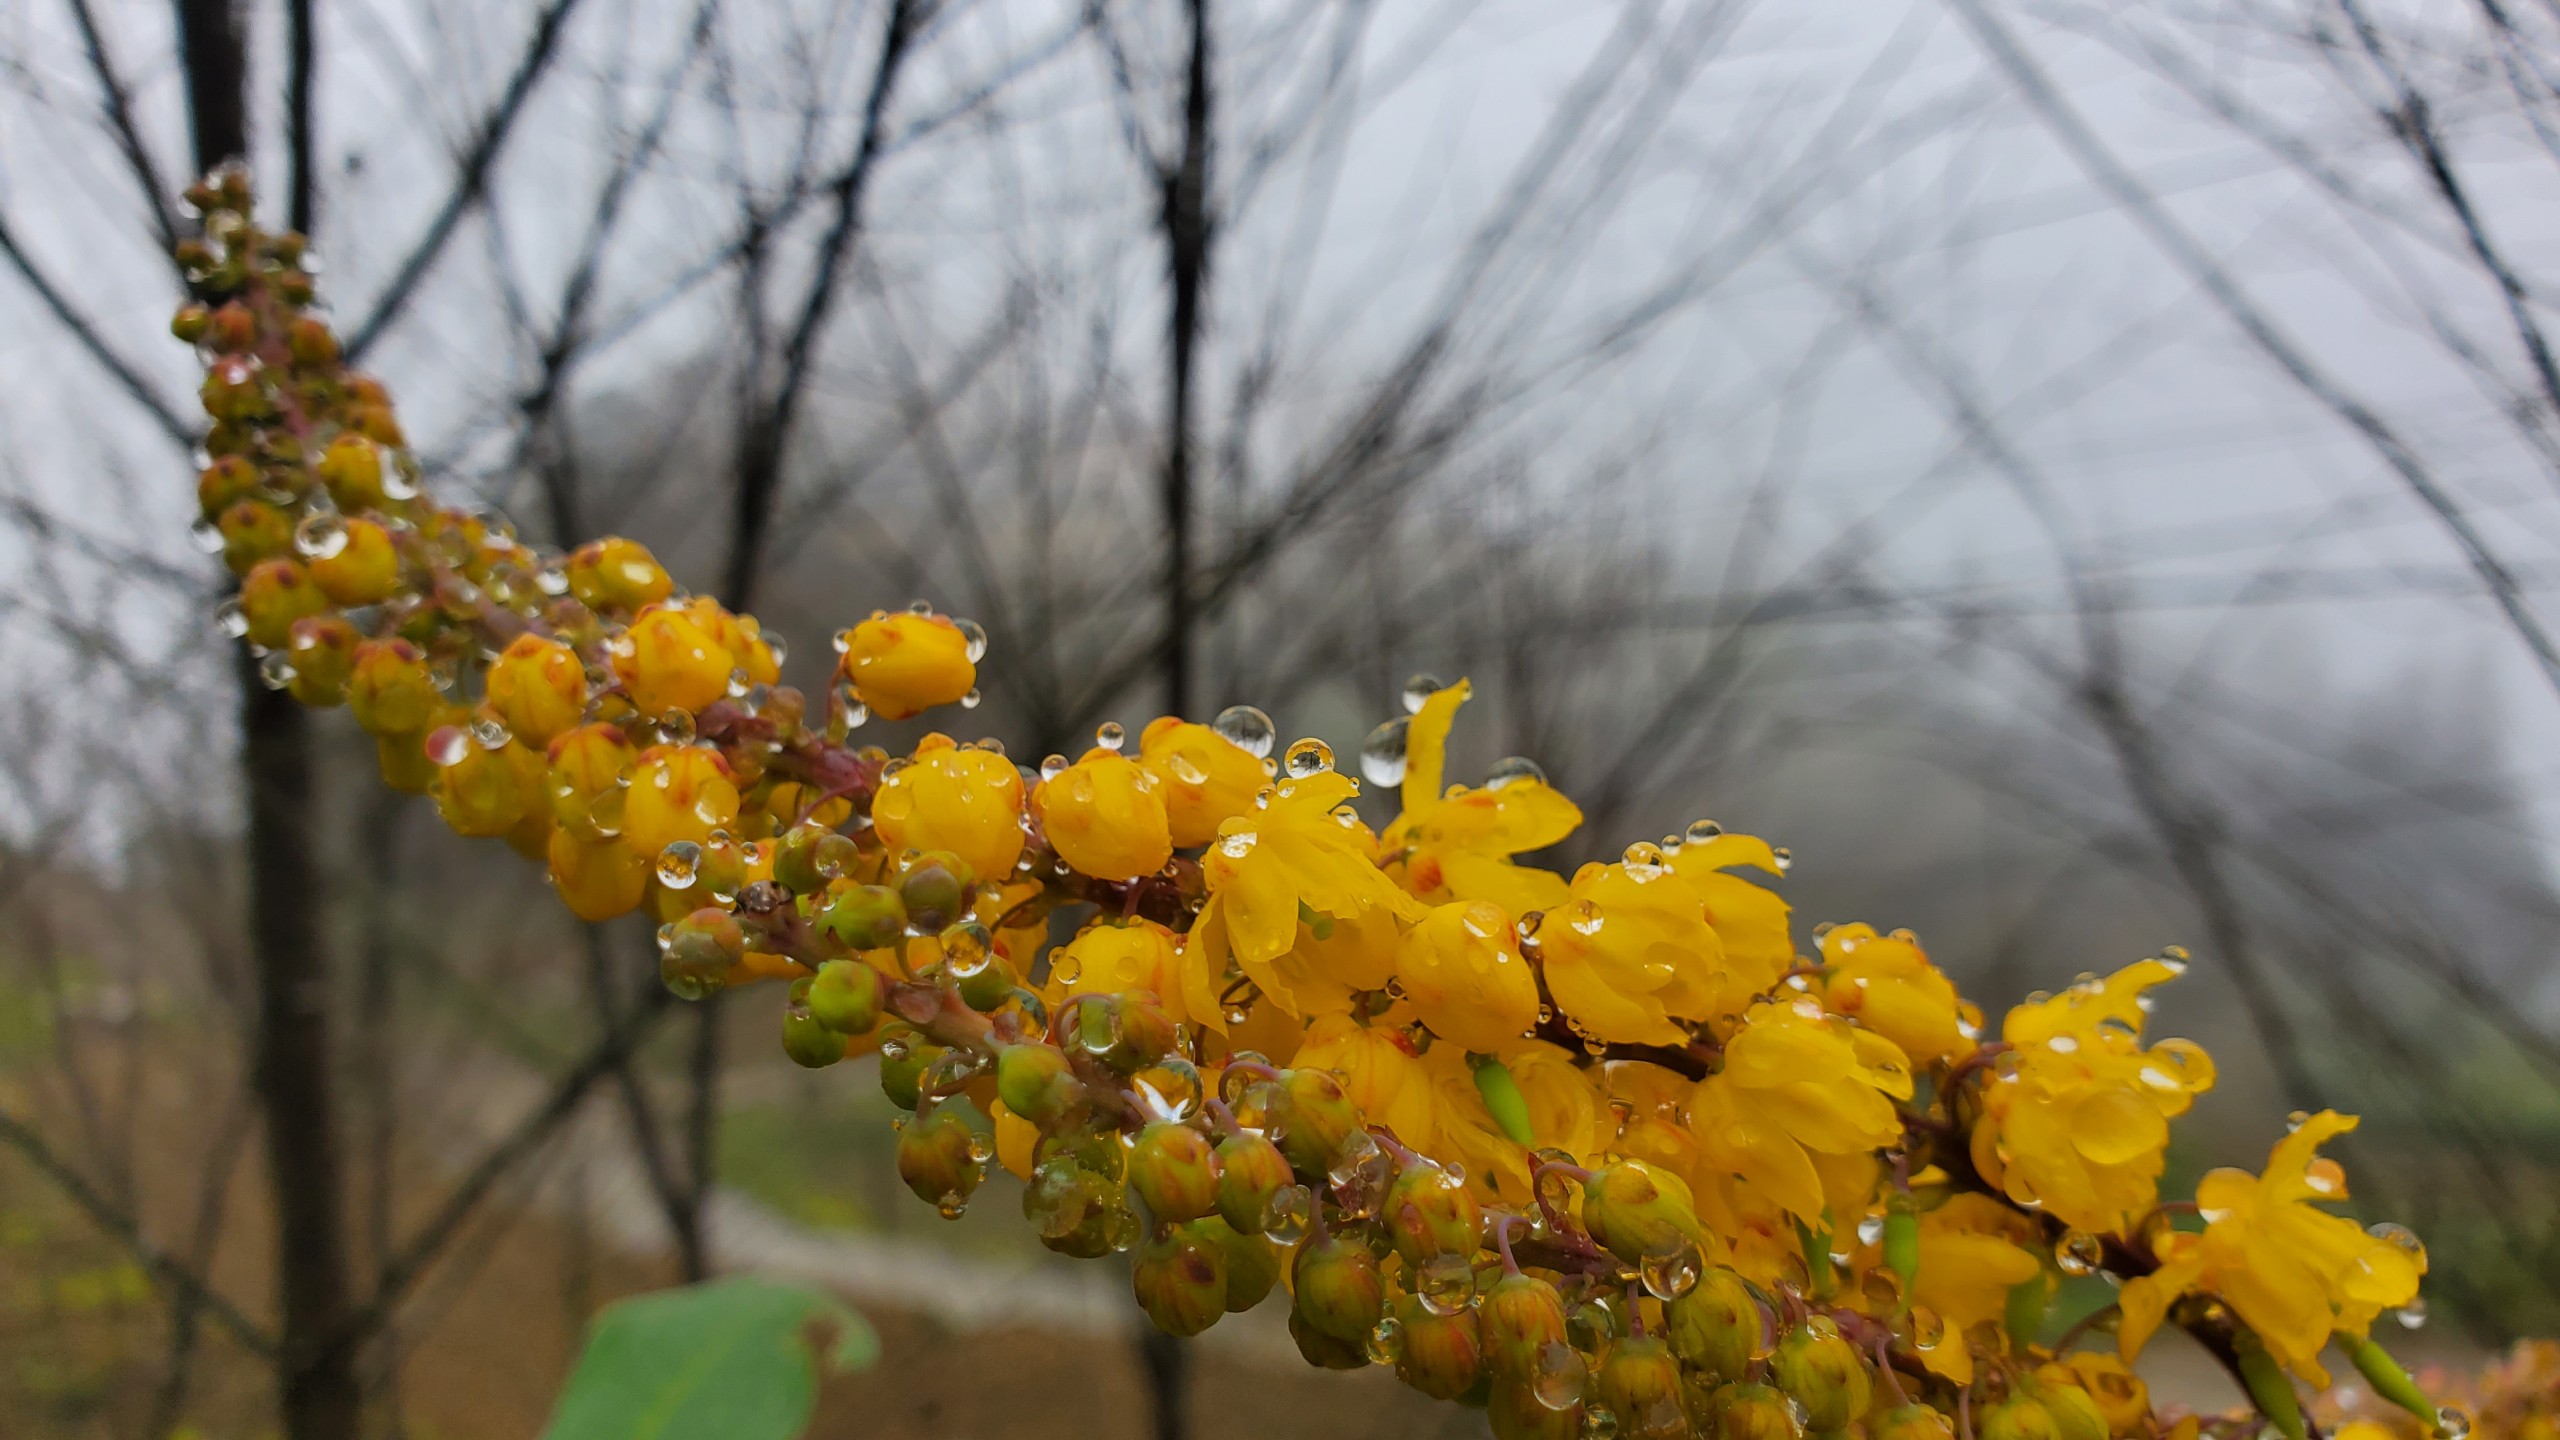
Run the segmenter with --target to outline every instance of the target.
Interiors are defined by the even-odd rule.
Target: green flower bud
[[[794,1063],[807,1068],[825,1068],[843,1059],[846,1051],[846,1036],[820,1023],[811,1013],[806,1002],[813,980],[805,978],[794,983],[791,1001],[783,1011],[782,1036],[784,1052]]]
[[[1694,1243],[1702,1252],[1709,1246],[1695,1216],[1687,1186],[1675,1177],[1644,1162],[1630,1159],[1611,1162],[1592,1173],[1584,1188],[1583,1219],[1594,1240],[1628,1265],[1641,1265],[1648,1256],[1669,1254]]]
[[[1260,1235],[1264,1230],[1272,1197],[1295,1181],[1287,1161],[1278,1148],[1266,1138],[1247,1129],[1220,1141],[1216,1151],[1219,1175],[1217,1209],[1229,1226],[1244,1235]]]
[[[721,989],[728,971],[746,952],[746,937],[736,918],[723,908],[704,907],[673,923],[667,931],[661,952],[661,977],[668,989],[682,998],[697,999]]]
[[[1395,1309],[1403,1340],[1394,1366],[1399,1380],[1433,1399],[1456,1399],[1476,1387],[1484,1375],[1484,1360],[1478,1316],[1470,1309],[1460,1309],[1448,1314],[1438,1314],[1413,1295],[1398,1299]]]
[[[2243,1329],[2234,1337],[2239,1372],[2251,1399],[2261,1413],[2288,1440],[2305,1440],[2307,1429],[2295,1386],[2255,1334]]]
[[[1820,1433],[1838,1430],[1867,1411],[1872,1397],[1872,1379],[1863,1353],[1826,1318],[1817,1317],[1789,1332],[1780,1342],[1771,1360],[1770,1379],[1805,1408],[1807,1427]]]
[[[2077,1384],[2049,1381],[2034,1384],[2033,1393],[2046,1407],[2054,1422],[2058,1440],[2108,1440],[2110,1427],[2094,1400]]]
[[[1717,1440],[1798,1440],[1803,1432],[1789,1397],[1771,1385],[1749,1382],[1728,1383],[1715,1392],[1712,1402]]]
[[[793,825],[777,840],[774,853],[773,879],[796,894],[811,895],[823,890],[826,877],[820,873],[818,866],[819,845],[824,836],[836,833],[828,827],[813,820]]]
[[[2430,1429],[2438,1423],[2438,1408],[2395,1359],[2369,1337],[2340,1332],[2333,1337],[2378,1395],[2418,1416]]]
[[[807,998],[809,1013],[820,1024],[843,1035],[865,1035],[878,1023],[882,988],[879,975],[870,965],[850,960],[827,960],[810,982]]]
[[[2021,1392],[2014,1392],[2010,1397],[1979,1412],[1975,1429],[1982,1440],[2059,1440],[2059,1429],[2050,1410],[2039,1399]]]
[[[1620,1339],[1610,1346],[1597,1375],[1598,1401],[1618,1418],[1622,1440],[1686,1440],[1689,1424],[1682,1402],[1682,1379],[1678,1364],[1665,1341],[1649,1336]]]
[[[1227,1259],[1223,1244],[1197,1226],[1161,1226],[1157,1235],[1139,1246],[1132,1268],[1133,1286],[1138,1302],[1158,1329],[1177,1336],[1193,1336],[1207,1329],[1226,1313]]]
[[[1156,1121],[1145,1126],[1129,1151],[1128,1180],[1150,1212],[1160,1221],[1177,1222],[1194,1220],[1216,1212],[1219,1176],[1213,1147],[1203,1133],[1176,1121]]]
[[[997,1058],[997,1093],[1009,1111],[1044,1129],[1072,1114],[1086,1099],[1085,1087],[1074,1077],[1068,1057],[1060,1048],[1040,1042],[1026,1042],[1007,1047]]]
[[[1063,1156],[1042,1161],[1024,1188],[1023,1213],[1036,1229],[1044,1247],[1079,1258],[1097,1258],[1111,1252],[1122,1227],[1135,1224],[1122,1199],[1122,1185]]]
[[[1122,995],[1116,1008],[1117,1039],[1101,1057],[1107,1066],[1122,1075],[1131,1075],[1155,1065],[1175,1050],[1178,1042],[1173,1022],[1163,1008],[1150,998],[1137,994]]]
[[[1489,1113],[1507,1137],[1523,1147],[1534,1147],[1536,1143],[1528,1103],[1513,1074],[1505,1064],[1492,1056],[1472,1056],[1470,1060],[1475,1086]]]
[[[1356,1346],[1364,1346],[1384,1309],[1384,1284],[1374,1257],[1366,1246],[1335,1231],[1301,1243],[1293,1264],[1295,1309],[1316,1330]]]
[[[1943,1413],[1925,1404],[1914,1403],[1896,1407],[1877,1420],[1869,1423],[1869,1440],[1953,1440],[1954,1428],[1951,1420]]]
[[[1534,1372],[1541,1350],[1550,1343],[1563,1343],[1567,1333],[1565,1309],[1560,1294],[1550,1282],[1531,1274],[1514,1272],[1501,1277],[1479,1301],[1482,1337],[1490,1366],[1501,1376],[1525,1382]]]
[[[1886,1265],[1902,1282],[1902,1293],[1908,1295],[1916,1279],[1919,1266],[1919,1235],[1917,1219],[1909,1194],[1898,1192],[1889,1197],[1882,1241],[1882,1256]]]
[[[1743,1379],[1764,1334],[1763,1313],[1742,1277],[1726,1267],[1712,1267],[1685,1293],[1666,1306],[1667,1340],[1678,1359],[1723,1379]]]
[[[1315,1328],[1294,1308],[1287,1320],[1288,1329],[1303,1358],[1314,1367],[1336,1370],[1354,1370],[1363,1368],[1371,1363],[1365,1349],[1365,1341],[1356,1343],[1333,1336]]]
[[[974,873],[964,860],[947,851],[928,851],[920,855],[900,877],[897,893],[904,906],[907,921],[922,931],[939,931],[961,917],[967,908]]]
[[[1233,1314],[1256,1307],[1278,1283],[1283,1251],[1261,1235],[1240,1233],[1215,1216],[1192,1223],[1207,1233],[1214,1235],[1225,1248],[1227,1263],[1226,1309]]]
[[[1353,1131],[1361,1127],[1361,1115],[1332,1074],[1303,1066],[1283,1073],[1282,1122],[1274,1139],[1297,1174],[1312,1183],[1319,1183],[1326,1177],[1338,1148]]]
[[[828,896],[817,912],[816,925],[851,950],[874,950],[903,944],[909,915],[897,892],[878,885],[854,886]]]
[[[943,1102],[927,1107],[900,1131],[896,1157],[899,1174],[912,1192],[938,1207],[947,1218],[954,1218],[983,1179],[986,1160],[992,1153],[992,1141],[985,1131],[971,1123],[975,1111],[964,1102]]]
[[[880,1048],[880,1083],[884,1094],[902,1110],[915,1110],[920,1102],[922,1074],[947,1048],[927,1041],[913,1028],[899,1023],[883,1036]]]
[[[1443,1167],[1422,1159],[1407,1165],[1387,1191],[1382,1217],[1396,1252],[1412,1268],[1441,1253],[1472,1257],[1480,1246],[1482,1218],[1480,1205],[1468,1187]]]
[[[981,1013],[993,1012],[1011,1000],[1019,983],[1019,978],[1009,964],[1000,957],[989,955],[978,968],[956,977],[956,989],[964,1004]],[[973,922],[963,922],[979,929]]]

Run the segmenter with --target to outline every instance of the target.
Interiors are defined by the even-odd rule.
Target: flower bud
[[[1327,1175],[1337,1150],[1352,1132],[1361,1128],[1361,1115],[1336,1078],[1325,1071],[1303,1066],[1282,1073],[1282,1120],[1275,1140],[1297,1174],[1315,1184]]]
[[[1004,956],[996,952],[996,941],[987,927],[975,921],[964,919],[946,927],[940,937],[943,973],[955,980],[955,988],[964,1004],[981,1013],[991,1013],[1009,1003],[1020,979]]]
[[[725,758],[706,746],[652,746],[638,756],[624,801],[623,834],[634,849],[653,859],[674,841],[706,842],[714,831],[734,827],[740,807],[739,793]]]
[[[674,590],[671,578],[646,547],[627,539],[612,537],[583,544],[569,556],[563,568],[573,597],[599,614],[631,612],[663,600]]]
[[[1480,1205],[1467,1186],[1439,1164],[1419,1159],[1407,1164],[1387,1192],[1381,1215],[1395,1250],[1410,1267],[1419,1267],[1424,1261],[1446,1253],[1471,1258],[1479,1248],[1482,1218]]]
[[[1446,1315],[1435,1313],[1417,1297],[1408,1295],[1397,1300],[1395,1311],[1403,1339],[1395,1363],[1396,1374],[1405,1384],[1435,1399],[1453,1400],[1473,1389],[1484,1375],[1484,1356],[1478,1318],[1474,1310],[1462,1308]]]
[[[345,702],[356,648],[362,637],[342,615],[326,613],[304,617],[294,622],[285,648],[294,672],[287,688],[300,703],[317,707],[333,706]]]
[[[209,307],[200,302],[191,301],[183,305],[176,311],[171,323],[172,335],[190,345],[203,343],[210,333],[212,313]]]
[[[1123,1075],[1132,1075],[1156,1065],[1175,1050],[1178,1039],[1172,1020],[1160,1003],[1148,992],[1132,992],[1119,996],[1112,1009],[1115,1025],[1115,1039],[1101,1057],[1106,1066]]]
[[[1585,1434],[1586,1409],[1581,1399],[1568,1397],[1561,1407],[1551,1406],[1533,1381],[1504,1379],[1495,1382],[1488,1393],[1487,1419],[1495,1440],[1573,1440]]]
[[[1749,1382],[1728,1383],[1715,1392],[1712,1402],[1717,1440],[1799,1440],[1804,1431],[1796,1416],[1796,1407],[1789,1397],[1771,1385]]]
[[[1155,775],[1113,750],[1097,747],[1033,791],[1032,807],[1057,855],[1082,874],[1109,881],[1130,881],[1161,871],[1173,852],[1165,802]]]
[[[669,925],[661,950],[661,978],[669,990],[684,999],[699,999],[722,988],[729,970],[745,955],[746,935],[733,914],[719,907],[703,907]]]
[[[1287,1161],[1278,1148],[1265,1137],[1247,1130],[1229,1136],[1217,1145],[1218,1177],[1217,1211],[1231,1227],[1245,1236],[1259,1235],[1265,1230],[1272,1197],[1295,1181]]]
[[[1179,847],[1201,846],[1216,840],[1219,823],[1249,811],[1255,797],[1268,782],[1259,759],[1209,726],[1168,716],[1150,723],[1141,734],[1139,762],[1157,778],[1167,813],[1171,843]]]
[[[1319,1330],[1309,1323],[1298,1310],[1292,1309],[1287,1321],[1288,1329],[1302,1356],[1309,1364],[1318,1368],[1337,1370],[1358,1370],[1371,1363],[1366,1351],[1366,1339],[1356,1342],[1342,1339]]]
[[[2091,1395],[2081,1385],[2078,1376],[2066,1366],[2049,1363],[2038,1370],[2032,1389],[2035,1398],[2043,1403],[2054,1422],[2057,1440],[2109,1440],[2110,1426],[2107,1418]]]
[[[338,340],[325,323],[315,316],[296,316],[288,330],[288,350],[296,367],[305,371],[322,371],[339,360],[341,352]],[[299,278],[301,293],[296,303],[307,303],[310,297],[308,276],[297,271],[288,273]]]
[[[425,794],[433,781],[437,768],[425,753],[423,732],[382,733],[375,737],[377,764],[384,783],[389,787],[403,794]]]
[[[1086,1101],[1085,1087],[1074,1075],[1067,1056],[1059,1047],[1036,1041],[1011,1045],[999,1055],[997,1063],[998,1095],[1009,1110],[1044,1130],[1069,1116]]]
[[[546,783],[552,816],[557,824],[575,831],[585,838],[612,838],[624,835],[628,783],[638,760],[619,728],[602,722],[579,727],[554,738],[548,746]]]
[[[921,1079],[926,1068],[944,1052],[945,1048],[924,1039],[919,1032],[901,1024],[889,1028],[882,1037],[880,1052],[880,1083],[884,1094],[901,1109],[914,1111],[921,1102]]]
[[[828,894],[817,912],[816,922],[819,928],[852,950],[877,950],[901,944],[905,935],[908,913],[897,892],[878,885],[858,885]]]
[[[1869,1440],[1954,1440],[1954,1426],[1947,1416],[1929,1405],[1914,1403],[1894,1407],[1879,1418],[1868,1422]]]
[[[242,580],[238,597],[241,613],[247,622],[246,639],[270,650],[285,647],[294,621],[329,609],[329,601],[297,562],[277,557],[257,563]]]
[[[894,851],[903,848],[950,852],[966,863],[974,876],[1002,877],[1011,873],[1025,843],[1021,770],[1003,754],[974,747],[964,748],[938,732],[922,738],[908,763],[885,768],[870,811],[882,841]]]
[[[1742,1276],[1727,1268],[1714,1267],[1707,1270],[1690,1290],[1666,1305],[1667,1340],[1677,1357],[1690,1365],[1722,1378],[1743,1378],[1763,1338],[1763,1314]]]
[[[1564,1343],[1567,1332],[1566,1314],[1559,1291],[1546,1279],[1515,1271],[1501,1277],[1479,1301],[1482,1336],[1489,1364],[1502,1376],[1526,1382],[1535,1372],[1540,1354],[1547,1345]]]
[[[378,444],[359,433],[341,433],[325,448],[318,462],[319,476],[340,510],[349,514],[385,508],[388,498],[383,476],[387,461]]]
[[[807,1068],[818,1069],[833,1065],[846,1056],[846,1034],[821,1024],[809,1009],[806,1002],[814,982],[812,978],[804,978],[794,983],[791,1001],[784,1010],[782,1022],[783,1050],[794,1063]]]
[[[1688,1186],[1669,1172],[1635,1159],[1613,1161],[1592,1173],[1584,1188],[1582,1217],[1593,1239],[1628,1265],[1641,1265],[1647,1257],[1670,1254],[1691,1243],[1705,1249],[1708,1242],[1696,1218]]]
[[[405,639],[365,640],[356,647],[349,683],[348,703],[353,716],[364,729],[378,736],[421,734],[436,715],[444,699],[422,654]]]
[[[584,837],[563,826],[553,828],[545,845],[550,873],[561,899],[577,917],[590,923],[599,923],[635,909],[644,897],[652,863],[620,839]]]
[[[1135,1224],[1122,1201],[1120,1183],[1065,1156],[1055,1156],[1039,1162],[1024,1189],[1024,1217],[1034,1225],[1044,1246],[1058,1253],[1088,1259],[1110,1254],[1123,1225]]]
[[[1157,1328],[1172,1335],[1187,1337],[1204,1332],[1226,1313],[1227,1258],[1223,1244],[1197,1226],[1170,1224],[1139,1246],[1132,1267],[1133,1288],[1140,1305]]]
[[[244,575],[264,560],[285,555],[291,544],[295,521],[283,510],[255,498],[237,501],[221,513],[216,522],[224,542],[224,562],[233,573]]]
[[[215,458],[200,471],[198,490],[200,511],[206,519],[217,519],[233,504],[255,496],[260,480],[256,467],[243,455],[223,455]]]
[[[827,960],[811,980],[806,1003],[811,1016],[824,1027],[843,1035],[865,1035],[878,1023],[882,990],[880,975],[867,964],[850,960]],[[1025,1113],[1015,1106],[1016,1114]]]
[[[1384,1310],[1384,1286],[1375,1258],[1366,1246],[1338,1232],[1331,1232],[1302,1241],[1292,1266],[1295,1312],[1317,1331],[1355,1345],[1364,1345]]]
[[[1872,1381],[1864,1355],[1828,1318],[1817,1317],[1790,1331],[1780,1342],[1770,1362],[1770,1380],[1805,1408],[1807,1428],[1817,1432],[1837,1431],[1868,1410],[1872,1395]]]
[[[1282,1249],[1260,1235],[1239,1232],[1214,1216],[1195,1222],[1196,1227],[1216,1236],[1225,1249],[1227,1262],[1226,1310],[1230,1313],[1241,1313],[1258,1305],[1278,1282],[1283,1255]]]
[[[661,602],[644,610],[609,648],[612,667],[634,705],[645,715],[660,716],[675,712],[699,712],[725,696],[735,660],[691,614],[682,608]]]
[[[970,639],[948,617],[900,612],[895,614],[877,613],[838,638],[843,651],[838,674],[852,685],[865,707],[885,720],[906,719],[927,709],[961,700],[977,684]]]
[[[975,874],[963,859],[949,851],[926,850],[912,860],[898,877],[896,891],[908,925],[918,932],[942,930],[966,912]]]
[[[1596,1377],[1599,1403],[1617,1416],[1623,1440],[1685,1440],[1689,1426],[1682,1402],[1682,1382],[1678,1363],[1662,1339],[1648,1336],[1622,1338],[1610,1344]]]
[[[310,559],[307,568],[313,580],[334,604],[350,607],[382,603],[397,591],[400,577],[399,555],[387,529],[368,519],[352,518],[340,521],[342,540],[335,552]]]
[[[992,1154],[992,1144],[971,1124],[972,1110],[964,1101],[942,1101],[924,1108],[900,1131],[896,1158],[899,1175],[913,1193],[938,1207],[948,1219],[955,1217],[984,1177],[986,1155]]]
[[[583,666],[571,646],[528,632],[515,638],[488,670],[485,681],[486,702],[518,740],[536,747],[546,747],[552,739],[578,725],[587,701],[587,687]]]
[[[1194,1220],[1217,1210],[1218,1172],[1213,1147],[1203,1133],[1179,1122],[1158,1120],[1142,1128],[1131,1147],[1128,1164],[1129,1181],[1151,1213],[1160,1221],[1177,1222]]]
[[[504,835],[536,806],[544,765],[530,750],[511,741],[492,750],[468,736],[455,735],[450,742],[458,757],[440,765],[429,791],[441,819],[458,834],[479,837]],[[436,738],[430,737],[430,750],[436,749]]]
[[[2036,1398],[2018,1391],[2006,1399],[1980,1411],[1976,1423],[1977,1434],[1984,1440],[2059,1440],[2059,1433],[2051,1412]]]
[[[821,869],[822,841],[838,832],[814,819],[790,825],[776,841],[773,879],[796,894],[811,895],[823,890],[829,877]]]

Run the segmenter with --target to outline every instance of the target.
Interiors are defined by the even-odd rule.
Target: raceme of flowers
[[[2163,1325],[2185,1328],[2232,1367],[2269,1423],[2306,1434],[2296,1381],[2322,1386],[2335,1353],[2443,1436],[2461,1435],[2369,1337],[2377,1316],[2415,1306],[2426,1255],[2406,1231],[2339,1218],[2344,1176],[2318,1149],[2353,1118],[2306,1116],[2258,1174],[2217,1170],[2187,1207],[2159,1194],[2170,1125],[2215,1078],[2200,1047],[2147,1034],[2148,993],[2186,968],[2174,952],[2029,1000],[1990,1027],[1909,933],[1820,926],[1803,956],[1778,889],[1787,853],[1704,821],[1565,876],[1526,860],[1578,831],[1580,810],[1525,759],[1466,783],[1447,774],[1447,743],[1471,689],[1418,677],[1361,758],[1398,813],[1375,831],[1353,804],[1364,788],[1314,739],[1282,747],[1259,709],[1101,729],[1083,752],[1022,766],[997,741],[930,734],[905,755],[854,742],[864,722],[975,706],[985,634],[921,602],[850,624],[823,695],[781,684],[782,639],[675,582],[644,546],[609,538],[554,556],[520,542],[500,519],[433,501],[382,386],[347,370],[313,300],[302,239],[256,227],[245,175],[224,171],[191,191],[203,230],[180,254],[196,294],[173,327],[205,357],[201,539],[239,578],[223,624],[257,651],[262,677],[312,707],[344,706],[375,740],[385,782],[427,796],[455,832],[499,839],[540,865],[578,918],[656,917],[666,985],[688,999],[771,981],[784,1052],[812,1068],[876,1054],[880,1085],[903,1110],[896,1163],[918,1197],[956,1216],[1001,1167],[1044,1246],[1079,1257],[1126,1252],[1137,1304],[1180,1336],[1268,1301],[1318,1367],[1385,1366],[1425,1393],[1485,1409],[1497,1436],[1790,1437],[1859,1431],[1870,1440],[2093,1440],[2197,1431],[2154,1412],[2127,1362]],[[2060,1278],[2101,1272],[2122,1283],[2117,1315],[2048,1348],[2047,1312]]]

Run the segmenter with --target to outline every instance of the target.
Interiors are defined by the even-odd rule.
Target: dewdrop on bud
[[[1365,1130],[1356,1130],[1346,1137],[1326,1171],[1337,1206],[1348,1216],[1365,1219],[1380,1213],[1393,1177],[1393,1161]]]
[[[1095,747],[1116,753],[1122,749],[1126,740],[1126,730],[1117,722],[1103,722],[1095,732]]]
[[[1568,1410],[1582,1403],[1587,1392],[1589,1377],[1588,1363],[1581,1353],[1562,1341],[1550,1341],[1541,1346],[1533,1363],[1529,1382],[1532,1395],[1541,1406],[1553,1411]]]
[[[1283,771],[1290,780],[1303,780],[1334,769],[1334,758],[1330,747],[1319,739],[1305,738],[1292,743],[1286,752],[1283,763]]]
[[[1222,738],[1257,759],[1269,757],[1275,742],[1276,729],[1269,715],[1252,705],[1235,705],[1221,712],[1210,727]]]
[[[1260,1229],[1273,1242],[1284,1245],[1295,1245],[1307,1234],[1316,1203],[1310,1190],[1303,1185],[1288,1185],[1274,1192],[1263,1213]]]
[[[2104,1257],[2103,1241],[2096,1235],[2083,1231],[2073,1230],[2065,1233],[2055,1245],[2053,1253],[2056,1267],[2068,1276],[2083,1277],[2096,1273],[2101,1267]]]
[[[1445,1316],[1466,1310],[1475,1296],[1475,1275],[1470,1257],[1452,1252],[1445,1252],[1426,1259],[1410,1273],[1415,1298],[1431,1314]]]
[[[1671,1302],[1689,1293],[1697,1284],[1704,1268],[1702,1256],[1694,1243],[1684,1241],[1680,1246],[1647,1254],[1639,1266],[1640,1278],[1645,1290],[1661,1302]]]
[[[670,842],[661,850],[656,861],[655,874],[659,884],[669,890],[684,890],[693,886],[699,873],[703,854],[702,846],[688,839]]]
[[[1407,768],[1409,717],[1400,716],[1378,725],[1364,740],[1360,755],[1362,773],[1370,782],[1383,786],[1393,786],[1401,783]]]

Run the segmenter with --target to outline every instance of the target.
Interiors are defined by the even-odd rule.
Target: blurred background
[[[1042,1253],[997,1185],[956,1225],[903,1194],[869,1066],[797,1072],[773,1043],[778,996],[643,1009],[656,958],[640,923],[580,928],[503,848],[459,839],[373,779],[370,745],[338,715],[312,728],[313,859],[283,897],[315,925],[321,970],[290,988],[312,1080],[280,1099],[247,898],[240,673],[210,617],[224,577],[190,542],[194,359],[169,336],[177,189],[243,144],[273,220],[310,229],[347,346],[391,387],[434,482],[556,546],[621,531],[794,641],[787,676],[822,684],[835,628],[918,597],[986,626],[983,706],[943,718],[1035,762],[1103,723],[1250,701],[1349,754],[1414,672],[1474,680],[1453,775],[1528,755],[1586,808],[1560,868],[1706,817],[1790,847],[1796,917],[1908,926],[1987,1010],[2181,943],[2198,962],[2153,1018],[2215,1050],[2223,1079],[2181,1133],[2170,1182],[2261,1157],[2289,1110],[2347,1108],[2359,1213],[2407,1220],[2434,1256],[2420,1356],[2457,1359],[2560,1324],[2560,763],[2560,4],[2528,0],[21,0],[0,8],[0,1434],[95,1437],[274,1434],[266,1326],[280,1286],[334,1283],[355,1317],[369,1434],[535,1435],[591,1313],[614,1296],[714,1272],[779,1272],[837,1287],[884,1332],[883,1365],[826,1393],[820,1435],[1474,1435],[1480,1416],[1300,1365],[1275,1327],[1231,1322],[1172,1357],[1136,1345],[1123,1275]]]

